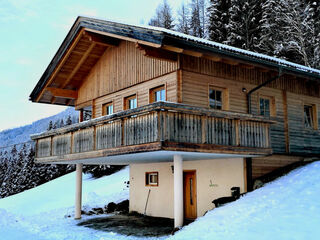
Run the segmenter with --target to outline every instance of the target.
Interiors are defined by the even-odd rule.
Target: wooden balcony
[[[36,142],[36,162],[56,162],[60,163],[99,158],[100,160],[112,156],[133,154],[146,152],[165,151],[194,152],[199,153],[243,155],[267,155],[272,153],[270,142],[270,125],[273,121],[257,116],[196,107],[181,104],[164,102],[158,102],[141,107],[116,113],[112,115],[101,117],[62,128],[30,136]]]

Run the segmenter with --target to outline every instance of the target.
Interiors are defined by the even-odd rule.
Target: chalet
[[[36,162],[41,163],[76,164],[76,203],[75,218],[81,218],[82,164],[125,164],[130,166],[130,210],[153,216],[174,218],[176,227],[182,226],[184,220],[197,218],[213,207],[212,200],[225,196],[231,196],[231,187],[239,187],[241,193],[252,190],[254,180],[279,168],[296,162],[317,159],[320,153],[319,109],[320,105],[320,71],[286,61],[160,28],[131,25],[83,17],[79,16],[29,97],[33,102],[71,106],[80,111],[80,123],[31,136],[36,142]]]

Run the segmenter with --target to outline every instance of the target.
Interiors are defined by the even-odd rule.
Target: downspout
[[[279,68],[278,75],[279,76],[276,76],[272,78],[271,78],[263,83],[254,88],[248,92],[247,97],[248,113],[251,114],[252,114],[251,101],[251,97],[252,93],[253,93],[261,88],[274,81],[278,79],[282,76],[282,68]]]

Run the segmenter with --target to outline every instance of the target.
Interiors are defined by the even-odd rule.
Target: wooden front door
[[[184,171],[183,175],[184,177],[184,215],[185,219],[193,219],[197,218],[197,208],[196,189],[196,172],[195,170],[193,171]]]

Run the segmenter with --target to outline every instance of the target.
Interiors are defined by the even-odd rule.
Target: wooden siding
[[[288,114],[289,136],[289,152],[297,154],[307,154],[320,155],[320,130],[310,129],[306,129],[304,126],[304,104],[314,104],[317,109],[317,117],[318,123],[320,120],[319,116],[320,104],[320,98],[316,98],[312,97],[299,95],[291,93],[287,93],[288,109]]]
[[[258,68],[249,69],[241,66],[241,64],[237,65],[230,65],[225,63],[219,62],[215,62],[207,59],[194,57],[186,55],[182,55],[180,59],[181,64],[181,68],[188,71],[222,78],[238,82],[247,83],[255,85],[258,85],[273,77],[275,73],[262,70]],[[278,80],[271,83],[267,85],[268,87],[288,91],[293,93],[317,97],[320,97],[320,87],[318,83],[301,78],[289,75],[284,75]]]
[[[95,100],[94,105],[95,117],[102,116],[102,108],[103,104],[113,101],[114,113],[124,110],[124,98],[136,94],[137,96],[137,106],[143,106],[149,104],[149,90],[156,87],[161,85],[165,85],[166,93],[166,100],[170,102],[177,102],[177,76],[176,72],[173,72],[145,82],[131,87],[117,92],[100,97]]]
[[[255,85],[240,82],[236,82],[231,80],[187,71],[183,71],[182,94],[182,103],[203,107],[208,107],[209,102],[208,97],[208,91],[210,86],[214,86],[227,89],[227,95],[229,95],[223,100],[228,101],[228,110],[234,112],[247,113],[247,98],[246,93],[242,92],[242,88],[251,89],[255,87]],[[275,107],[277,123],[271,126],[271,142],[274,152],[281,153],[285,153],[286,151],[285,130],[284,121],[283,94],[281,90],[264,87],[252,95],[252,108],[253,114],[258,114],[258,100],[260,95],[274,97],[275,101]]]
[[[163,60],[144,56],[142,51],[136,48],[135,44],[127,41],[122,41],[117,47],[108,48],[98,62],[92,69],[80,88],[78,94],[77,104],[79,104],[126,88],[163,75],[174,71],[179,67],[177,62]]]
[[[252,178],[255,179],[265,175],[277,169],[299,161],[302,161],[304,159],[301,157],[288,156],[276,155],[271,155],[273,156],[254,158],[252,160]]]

